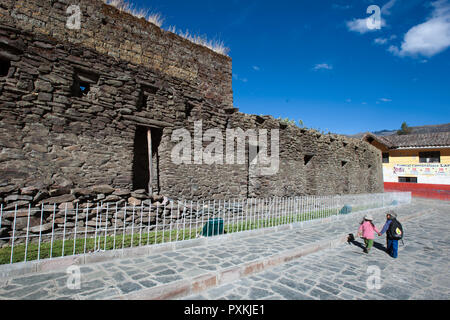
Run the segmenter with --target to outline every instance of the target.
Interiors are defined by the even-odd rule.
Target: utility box
[[[351,213],[352,209],[352,207],[348,205],[346,205],[340,210],[339,214],[347,214]]]
[[[215,218],[207,221],[207,222],[204,226],[202,232],[202,236],[207,237],[216,236],[222,234],[224,234],[224,224],[223,219],[219,218]]]

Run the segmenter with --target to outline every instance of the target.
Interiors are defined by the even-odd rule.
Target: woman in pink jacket
[[[364,250],[365,253],[369,253],[369,252],[373,245],[374,236],[374,232],[376,232],[379,236],[381,235],[379,231],[373,223],[373,217],[370,215],[366,215],[363,221],[362,221],[357,234],[358,236],[363,238],[366,246]]]

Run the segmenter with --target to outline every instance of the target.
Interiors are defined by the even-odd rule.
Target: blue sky
[[[233,78],[234,104],[241,112],[302,120],[307,127],[343,134],[399,128],[404,120],[411,126],[448,123],[450,116],[450,0],[424,1],[413,0],[347,1],[338,0],[326,1],[297,1],[234,0],[228,1],[132,0],[135,6],[161,13],[164,19],[162,28],[167,30],[171,26],[213,39],[222,40],[230,50],[229,54],[233,61]],[[373,14],[367,12],[367,8],[373,4],[380,8],[381,29],[369,29],[365,20]]]

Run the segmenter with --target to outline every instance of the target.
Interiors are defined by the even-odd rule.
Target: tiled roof
[[[378,141],[381,144],[387,147],[387,148],[391,148],[392,146],[391,142],[386,139],[382,136],[378,136],[372,133],[368,132],[364,134],[364,135],[362,138],[363,141],[366,141],[370,143],[374,140]]]
[[[450,132],[438,132],[434,133],[417,134],[403,135],[394,135],[382,137],[390,142],[392,146],[391,148],[410,147],[417,147],[440,146],[450,146]]]
[[[366,141],[369,138],[376,140],[390,149],[413,147],[432,147],[445,146],[450,147],[450,132],[437,132],[433,133],[416,134],[400,135],[378,136],[371,133],[366,133],[362,139]]]

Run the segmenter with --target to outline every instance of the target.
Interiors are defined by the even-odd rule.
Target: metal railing
[[[275,197],[271,198],[186,201],[171,200],[164,203],[144,204],[138,206],[116,203],[78,204],[74,207],[70,204],[58,205],[44,205],[37,207],[5,211],[0,205],[0,264],[8,264],[109,250],[123,249],[138,246],[144,246],[168,242],[189,240],[198,237],[246,231],[323,218],[348,213],[350,208],[354,212],[400,204],[411,203],[411,193],[391,193],[327,196]],[[218,228],[211,232],[210,228]]]

